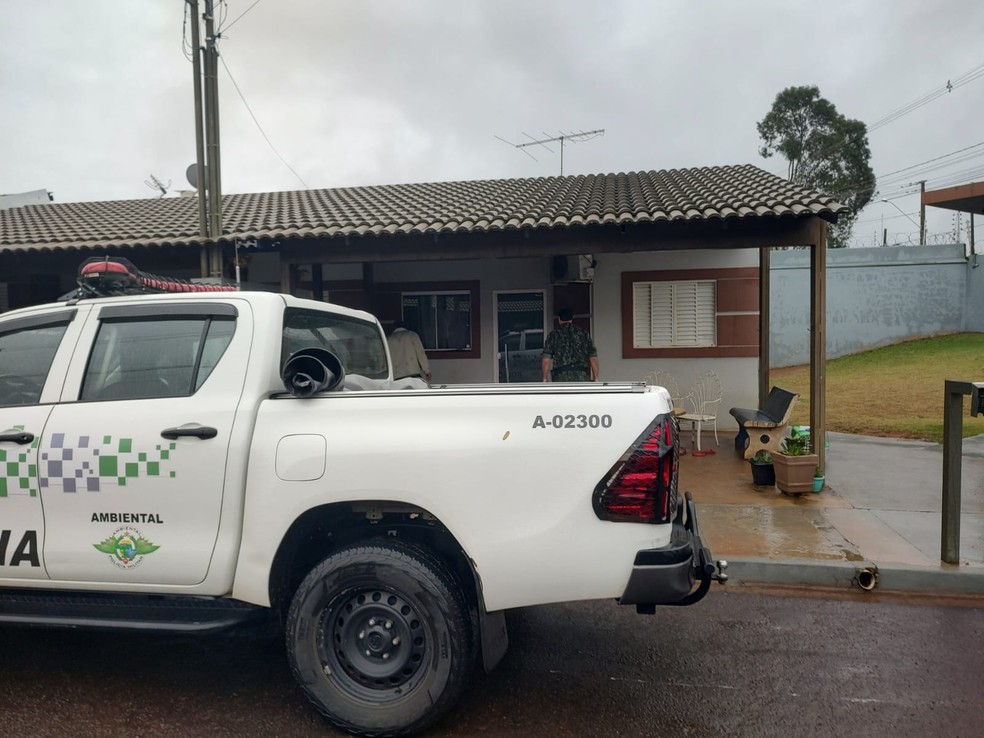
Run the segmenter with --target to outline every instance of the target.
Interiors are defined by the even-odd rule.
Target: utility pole
[[[217,37],[214,20],[214,0],[204,0],[205,11],[200,16],[198,0],[185,0],[192,17],[191,39],[195,104],[196,148],[196,187],[198,199],[200,237],[212,241],[204,246],[201,276],[222,277],[222,248],[216,241],[222,236],[221,191],[221,166],[220,162],[217,66],[218,60]],[[200,32],[200,22],[205,19],[205,43],[203,46]]]
[[[201,48],[199,26],[199,16],[198,0],[186,0],[190,8],[190,13],[192,17],[192,55],[195,104],[196,164],[196,185],[199,215],[199,236],[206,239],[209,234],[209,229],[207,211],[205,175],[205,157],[203,135],[202,89],[201,76]]]
[[[205,134],[209,197],[209,237],[215,242],[222,234],[220,158],[219,149],[219,123],[217,74],[218,54],[214,23],[214,0],[205,0],[205,47],[200,51],[203,55],[205,80],[204,93]],[[209,267],[213,277],[221,277],[222,271],[221,245],[213,242]]]
[[[920,245],[925,245],[926,241],[925,216],[926,212],[926,208],[923,197],[925,192],[926,179],[919,181],[920,187]]]

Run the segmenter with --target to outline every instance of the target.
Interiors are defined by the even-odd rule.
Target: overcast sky
[[[259,0],[228,0],[220,54],[273,146],[310,188],[436,181],[548,176],[560,174],[559,147],[530,149],[537,161],[495,137],[515,142],[601,128],[605,135],[565,147],[564,174],[601,173],[748,163],[784,175],[784,161],[759,157],[756,125],[785,86],[813,84],[845,115],[871,124],[984,64],[984,3],[979,0],[828,0],[822,3],[791,0],[483,0]],[[185,170],[195,159],[192,69],[182,50],[184,0],[4,0],[0,33],[0,194],[48,188],[58,202],[155,197],[144,183],[152,173],[177,191],[186,187]],[[984,75],[870,132],[873,169],[880,176],[984,141],[984,80]],[[267,145],[225,70],[220,67],[222,174],[225,193],[286,190],[306,187]],[[903,194],[906,182],[926,178],[930,188],[984,179],[984,144],[947,168],[915,167],[885,183],[879,198]],[[859,242],[880,237],[883,216],[891,238],[918,230],[894,205],[918,219],[918,194],[868,206],[854,232]],[[953,229],[952,215],[937,210],[930,219],[930,234]]]

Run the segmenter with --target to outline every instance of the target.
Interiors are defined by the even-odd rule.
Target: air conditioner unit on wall
[[[587,255],[561,255],[553,257],[551,265],[551,279],[552,283],[592,282],[594,275],[595,260],[591,254]]]
[[[589,282],[593,280],[596,262],[591,254],[578,255],[578,267],[579,281]]]

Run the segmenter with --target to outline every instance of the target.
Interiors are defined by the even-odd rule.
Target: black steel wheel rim
[[[428,641],[422,619],[415,605],[395,592],[377,588],[360,588],[338,594],[321,613],[319,633],[319,652],[326,675],[334,675],[338,684],[355,697],[378,704],[404,698],[423,680],[427,672],[424,667],[428,651]]]

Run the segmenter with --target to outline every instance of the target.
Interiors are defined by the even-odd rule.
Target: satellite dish
[[[198,189],[197,170],[197,163],[193,163],[186,169],[186,178],[191,187]],[[204,169],[204,174],[207,181],[207,165]]]

